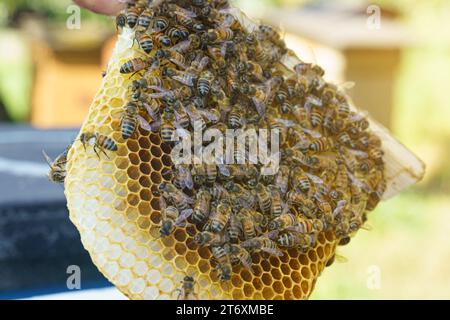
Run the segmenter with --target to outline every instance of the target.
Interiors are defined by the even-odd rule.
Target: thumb
[[[74,0],[74,2],[80,6],[92,11],[96,13],[108,15],[116,15],[124,8],[125,4],[123,1],[115,0]]]

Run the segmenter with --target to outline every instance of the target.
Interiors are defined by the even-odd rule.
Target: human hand
[[[116,0],[74,0],[74,2],[80,6],[92,11],[96,13],[108,15],[112,16],[117,14],[125,7],[124,1]]]

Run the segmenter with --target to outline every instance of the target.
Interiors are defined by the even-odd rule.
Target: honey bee
[[[214,75],[210,71],[206,70],[201,73],[198,79],[197,86],[197,90],[198,94],[202,97],[204,97],[209,94],[209,93],[211,89],[211,85],[214,79]]]
[[[163,216],[161,224],[160,233],[161,237],[166,237],[172,234],[177,227],[182,226],[192,213],[192,209],[186,209],[180,212],[176,207],[172,206],[168,206],[162,210],[162,216]]]
[[[352,204],[357,204],[361,202],[362,196],[362,192],[360,188],[356,185],[352,183],[350,186],[351,200]]]
[[[281,215],[283,210],[283,202],[281,194],[278,187],[274,185],[269,185],[268,187],[271,198],[271,206],[270,213],[271,217],[277,217]]]
[[[136,31],[139,33],[141,32],[145,32],[149,27],[152,21],[152,19],[154,15],[154,11],[148,8],[149,9],[145,9],[140,15],[137,21]]]
[[[277,241],[278,245],[282,247],[291,248],[298,248],[305,252],[310,248],[314,247],[317,240],[315,234],[306,234],[295,232],[285,232],[278,236]]]
[[[212,100],[216,103],[217,103],[218,107],[225,112],[229,112],[231,109],[231,104],[230,100],[225,93],[221,87],[213,82],[211,86],[211,90],[210,91],[212,95]]]
[[[172,50],[176,51],[182,54],[184,54],[198,49],[201,45],[201,41],[200,37],[196,34],[190,34],[187,39],[178,43],[172,47]]]
[[[330,204],[321,193],[316,192],[314,195],[314,198],[316,202],[318,208],[323,214],[326,219],[332,220],[333,215],[332,208]]]
[[[221,48],[213,46],[207,46],[207,50],[208,54],[213,60],[216,67],[219,71],[219,73],[222,73],[222,70],[226,70],[227,65],[224,54]]]
[[[51,159],[43,149],[42,153],[44,157],[50,168],[50,170],[48,176],[49,180],[56,183],[64,183],[66,175],[66,168],[68,151],[70,150],[71,146],[72,145],[68,145],[64,151],[53,160],[51,160]]]
[[[216,181],[218,174],[217,167],[215,163],[210,164],[206,163],[203,163],[205,164],[194,165],[192,170],[192,174],[196,184],[201,185],[205,184],[209,185],[213,185]]]
[[[137,126],[137,124],[138,106],[133,102],[129,102],[125,107],[125,111],[123,115],[122,114],[121,124],[121,128],[122,138],[125,140],[130,138],[136,130]]]
[[[160,91],[158,92],[152,93],[148,95],[151,99],[161,99],[169,106],[173,106],[179,101],[184,101],[191,97],[192,95],[192,91],[190,87],[186,86],[182,86],[171,90],[167,90],[162,88],[152,87],[155,91]]]
[[[347,132],[343,132],[339,134],[337,138],[339,143],[345,146],[347,146],[351,148],[355,148],[355,145],[351,138]]]
[[[153,49],[154,45],[153,37],[147,33],[136,33],[136,39],[140,47],[145,53],[150,54],[150,53]]]
[[[214,44],[232,40],[234,36],[234,32],[230,28],[218,27],[220,28],[208,30],[208,32],[204,34],[205,40],[206,42]]]
[[[242,226],[240,222],[237,218],[235,214],[234,213],[230,215],[229,223],[227,228],[227,232],[229,239],[230,242],[235,243],[238,241],[241,234],[241,228]]]
[[[321,126],[323,122],[323,116],[322,109],[314,106],[314,107],[311,108],[310,117],[311,125],[315,128]]]
[[[196,196],[196,200],[194,206],[194,211],[192,217],[192,221],[195,223],[202,223],[209,217],[210,211],[211,196],[207,189],[202,188],[197,194]]]
[[[348,244],[349,242],[350,244],[351,238],[352,237],[347,236],[349,237],[345,237],[340,239],[338,244],[341,246],[344,246]]]
[[[174,180],[174,184],[181,189],[187,188],[192,190],[194,186],[190,168],[189,169],[189,165],[185,164],[179,164],[178,166],[177,164],[176,174]]]
[[[170,22],[168,18],[161,16],[157,16],[159,17],[155,17],[153,21],[153,26],[155,30],[155,32],[162,32],[166,31],[169,27],[170,26]]]
[[[290,172],[290,168],[286,165],[280,165],[279,170],[276,175],[275,180],[275,184],[279,189],[281,193],[283,197],[286,193],[288,189]]]
[[[310,156],[305,154],[299,150],[288,150],[284,151],[285,156],[301,164],[314,169],[319,168],[321,163],[320,159],[316,156]]]
[[[234,244],[230,244],[232,245],[229,245],[229,253],[232,259],[235,259],[240,263],[248,270],[253,273],[252,265],[253,263],[252,258],[249,252],[244,248],[239,245]]]
[[[223,244],[228,241],[228,238],[221,234],[209,232],[210,231],[203,231],[199,233],[197,233],[194,237],[194,242],[197,244],[201,246],[209,245],[214,246],[218,246]]]
[[[384,153],[379,147],[370,147],[368,151],[369,157],[377,164],[381,164],[383,163],[383,159]]]
[[[337,187],[342,190],[343,189],[347,189],[348,187],[348,174],[347,169],[344,164],[339,164],[335,182],[336,187]]]
[[[123,64],[120,68],[120,74],[136,73],[140,71],[150,67],[151,66],[153,66],[156,61],[152,58],[145,59],[139,58],[135,58],[130,60]]]
[[[127,23],[127,17],[124,13],[120,13],[116,18],[116,29],[119,30],[123,29]]]
[[[373,160],[369,159],[364,159],[359,162],[358,170],[366,174],[370,172],[375,166],[375,162]]]
[[[181,288],[176,290],[176,291],[180,293],[178,295],[177,300],[196,300],[195,295],[194,288],[195,282],[193,277],[189,276],[185,276],[181,282],[182,284]]]
[[[228,198],[229,196],[228,191],[221,185],[217,183],[214,183],[210,189],[211,198],[217,201],[223,199]]]
[[[171,38],[174,43],[176,43],[179,41],[185,40],[188,38],[189,34],[189,32],[185,27],[178,25],[179,26],[175,26],[168,28],[165,32],[165,34]]]
[[[162,71],[162,75],[164,78],[168,77],[179,82],[184,85],[192,87],[195,83],[197,80],[197,76],[187,71],[181,71],[171,68],[164,67]]]
[[[277,216],[271,221],[269,223],[268,227],[270,231],[279,230],[283,230],[289,227],[291,227],[297,224],[297,217],[292,214],[288,213],[284,213]]]
[[[173,110],[171,109],[165,109],[163,112],[162,117],[161,134],[161,138],[163,142],[165,142],[169,143],[174,141],[175,139],[175,135],[176,131],[174,123],[175,121],[175,115]]]
[[[323,231],[325,228],[325,226],[321,219],[306,219],[302,218],[297,220],[295,225],[291,226],[287,226],[285,229],[289,231],[293,231],[304,234],[318,233]]]
[[[264,82],[265,80],[263,68],[262,69],[261,65],[256,62],[252,61],[247,61],[245,62],[241,62],[238,66],[238,71],[242,74],[246,73],[247,74],[251,74],[253,78],[257,81]]]
[[[309,179],[301,167],[297,166],[292,170],[290,172],[290,181],[291,185],[293,188],[297,188],[303,192],[308,194],[311,189],[311,183]]]
[[[286,45],[284,41],[281,37],[279,32],[273,27],[268,25],[260,25],[259,27],[259,31],[262,38],[270,41],[281,48],[281,49],[286,50]]]
[[[228,253],[226,249],[222,246],[212,246],[211,249],[212,254],[218,264],[217,269],[219,273],[219,279],[222,281],[229,281],[231,278],[232,268],[230,258]]]
[[[338,105],[337,114],[339,118],[344,119],[348,118],[348,117],[350,113],[350,107],[346,101],[344,100],[340,100]]]
[[[228,115],[228,124],[230,128],[235,129],[241,128],[245,123],[244,121],[245,117],[242,107],[239,105],[234,105]]]
[[[327,137],[323,137],[313,141],[309,146],[309,149],[314,152],[324,152],[328,151],[333,148],[333,144],[334,144],[332,139]]]
[[[269,191],[267,189],[262,183],[258,183],[255,188],[258,202],[261,210],[264,214],[270,214],[272,201],[270,195]]]
[[[139,17],[140,11],[140,9],[136,7],[131,7],[130,9],[129,7],[126,13],[126,19],[128,24],[130,28],[134,28],[136,25]]]
[[[257,233],[261,230],[258,230],[259,226],[258,225],[255,221],[252,215],[252,211],[251,210],[246,208],[242,208],[240,212],[238,213],[237,218],[239,221],[241,225],[243,238],[247,240],[256,237]]]
[[[167,48],[172,47],[173,44],[171,38],[166,35],[163,33],[157,33],[153,35],[153,39],[154,43],[160,47],[162,47]]]
[[[99,150],[109,158],[105,150],[112,151],[117,151],[118,147],[113,139],[98,133],[88,132],[84,132],[80,135],[79,139],[83,146],[86,151],[86,145],[88,144],[92,146],[94,151],[100,159],[98,151]]]
[[[160,49],[155,52],[155,57],[158,59],[166,59],[183,69],[186,69],[186,62],[184,56],[177,52],[169,49]]]
[[[231,207],[228,201],[222,200],[221,200],[218,205],[216,211],[214,215],[210,217],[210,221],[209,228],[213,233],[220,233],[225,227],[229,221],[231,214]]]
[[[266,236],[259,236],[261,237],[256,237],[245,241],[241,243],[241,246],[246,249],[251,250],[257,251],[262,251],[270,254],[271,255],[279,256],[283,256],[283,252],[278,248],[277,243],[272,240]]]
[[[172,204],[180,211],[183,213],[189,214],[191,207],[195,200],[188,196],[180,190],[179,190],[171,183],[164,182],[159,185],[158,189],[158,193],[162,195],[163,199],[167,200]]]

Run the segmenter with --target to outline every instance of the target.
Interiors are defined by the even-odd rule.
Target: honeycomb
[[[194,294],[196,299],[304,299],[309,297],[321,273],[334,256],[338,241],[331,230],[318,234],[316,246],[304,253],[296,249],[286,249],[283,256],[271,256],[267,254],[252,254],[253,273],[240,266],[235,266],[230,281],[219,281],[212,255],[208,247],[201,247],[194,243],[193,237],[197,231],[195,227],[177,228],[171,237],[159,237],[159,225],[162,219],[160,201],[157,191],[162,182],[171,182],[172,176],[166,173],[172,168],[171,149],[161,141],[160,133],[153,133],[140,128],[131,138],[124,140],[120,131],[123,108],[129,100],[129,91],[133,78],[119,73],[120,68],[124,63],[142,54],[134,43],[134,32],[125,27],[120,35],[100,89],[95,98],[80,132],[95,132],[113,139],[117,145],[117,151],[97,155],[91,147],[86,148],[79,140],[75,141],[68,154],[67,173],[65,181],[65,191],[71,220],[79,230],[82,242],[97,267],[121,292],[131,299],[176,299],[182,281],[187,274],[195,280]],[[420,163],[404,149],[395,145],[395,153],[385,149],[386,161],[396,165],[387,165],[385,173],[388,179],[388,194],[395,192],[419,179],[422,174]],[[399,154],[405,154],[411,158],[410,167],[406,168],[398,161]],[[290,68],[293,57],[285,63]]]

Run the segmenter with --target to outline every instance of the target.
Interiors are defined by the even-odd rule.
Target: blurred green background
[[[391,129],[395,136],[419,156],[427,164],[427,173],[423,181],[394,198],[381,204],[368,218],[372,231],[361,230],[347,246],[339,248],[339,254],[348,259],[345,263],[336,262],[332,267],[326,269],[317,284],[311,299],[450,299],[450,177],[450,113],[450,0],[381,0],[370,2],[397,13],[399,23],[413,34],[414,44],[403,48],[393,87],[393,97]],[[68,0],[7,0],[0,3],[0,118],[4,121],[29,122],[41,106],[32,106],[33,89],[35,82],[33,55],[29,45],[39,34],[23,32],[25,18],[31,16],[45,23],[46,27],[64,25],[68,15],[66,9],[72,3]],[[274,6],[296,8],[306,4],[317,6],[324,1],[268,0],[243,0],[235,2],[253,17],[263,18]],[[114,31],[111,18],[96,15],[82,10],[82,22]],[[367,6],[369,2],[361,0],[333,1],[336,6],[360,5]]]

